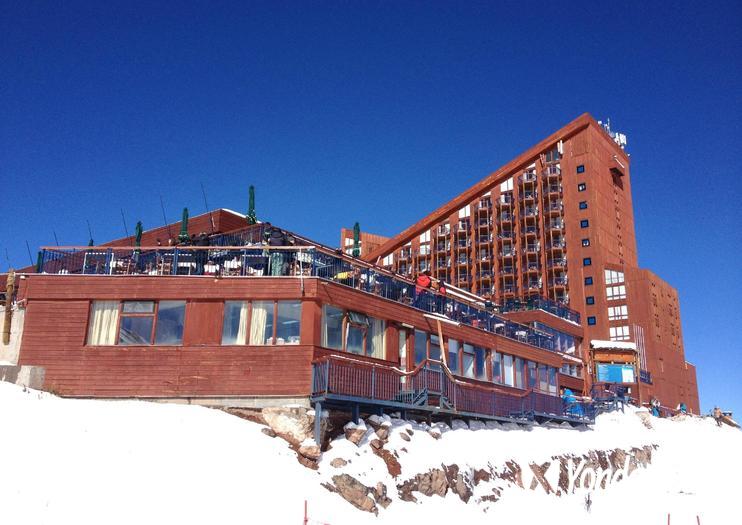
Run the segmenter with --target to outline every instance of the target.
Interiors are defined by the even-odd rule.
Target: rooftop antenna
[[[159,196],[161,205],[162,215],[163,213],[163,218],[167,228],[168,236],[168,240],[173,239],[171,232],[169,223],[166,217],[166,216],[163,199],[161,193]]]
[[[122,207],[120,210],[122,218],[123,224],[125,231],[126,236],[127,238],[131,237],[129,235],[127,226],[124,213]],[[131,245],[131,241],[130,239],[130,243]]]
[[[211,231],[212,235],[214,233],[215,227],[213,218],[207,202],[205,190],[203,184],[204,183],[200,183],[201,188],[205,206],[207,211],[209,215]]]
[[[31,266],[32,265],[34,264],[33,259],[31,253],[30,247],[28,242],[27,240],[25,241],[29,258]]]
[[[53,229],[53,233],[55,241],[57,247],[59,247],[59,244],[56,232]]]
[[[89,233],[89,241],[88,246],[94,246],[94,244],[92,232],[89,220],[86,219],[86,221]]]

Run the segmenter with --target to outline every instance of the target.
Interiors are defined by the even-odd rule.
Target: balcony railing
[[[542,310],[553,314],[559,317],[580,324],[580,314],[561,303],[544,297],[531,297],[524,301],[517,300],[505,302],[501,307],[501,312],[529,310]]]
[[[336,397],[344,399],[351,398],[374,401],[383,404],[387,403],[392,407],[406,406],[411,409],[431,406],[434,399],[438,406],[456,412],[501,418],[521,419],[534,414],[544,414],[589,422],[595,419],[591,410],[576,410],[557,396],[531,390],[512,391],[492,386],[470,383],[465,378],[454,376],[442,361],[425,360],[411,372],[406,373],[392,367],[363,361],[343,356],[326,356],[313,363],[312,398],[319,399]]]
[[[507,320],[481,306],[449,296],[443,296],[429,290],[417,291],[414,283],[390,272],[338,253],[328,248],[307,245],[288,247],[254,246],[236,246],[108,248],[97,247],[45,248],[40,252],[38,272],[53,274],[120,275],[152,275],[236,277],[284,276],[315,277],[339,283],[429,312],[439,314],[461,323],[512,339],[519,339],[514,333],[526,330],[528,344],[547,350],[553,350],[553,338],[530,328]]]
[[[639,374],[639,378],[641,382],[648,384],[653,384],[651,374],[648,370],[640,369]]]

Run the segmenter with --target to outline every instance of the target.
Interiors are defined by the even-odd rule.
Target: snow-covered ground
[[[286,441],[263,434],[260,425],[218,411],[200,407],[129,401],[67,400],[0,382],[0,524],[106,524],[191,523],[250,524],[257,523],[302,524],[305,499],[309,505],[310,523],[347,524],[385,523],[504,522],[529,524],[549,519],[552,523],[665,524],[669,512],[672,524],[711,524],[742,523],[734,508],[742,465],[742,432],[728,427],[717,428],[713,420],[694,418],[681,421],[660,420],[646,416],[654,428],[648,429],[634,411],[600,416],[593,430],[493,428],[476,430],[444,428],[439,440],[430,435],[425,426],[391,419],[391,433],[384,447],[401,466],[401,474],[393,480],[383,459],[374,453],[369,441],[375,437],[371,426],[358,447],[341,436],[323,456],[316,471],[301,466]],[[630,449],[656,444],[651,463],[604,489],[591,490],[591,511],[585,509],[586,490],[579,488],[568,494],[547,494],[541,485],[530,491],[529,463],[543,464],[558,455],[581,455],[594,450]],[[445,497],[416,495],[417,503],[399,500],[396,486],[432,468],[455,464],[467,475],[477,469],[501,471],[507,462],[523,466],[523,489],[513,484],[503,488],[496,501],[481,500],[491,492],[492,483],[478,484],[467,504],[449,490]],[[376,515],[360,511],[321,485],[341,473],[349,474],[368,486],[385,482],[392,503]],[[338,457],[351,462],[337,469],[329,464]]]

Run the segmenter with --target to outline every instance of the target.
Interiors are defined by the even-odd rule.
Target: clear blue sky
[[[194,213],[205,211],[199,183],[204,183],[210,206],[246,210],[248,184],[256,185],[258,216],[336,246],[340,227],[358,220],[366,230],[392,236],[586,110],[628,134],[640,261],[679,289],[687,358],[698,365],[702,408],[718,403],[742,413],[742,271],[740,213],[742,167],[740,3],[734,2],[655,4],[615,2],[602,8],[599,3],[453,2],[294,3],[262,2],[137,3],[5,1],[0,16],[0,177],[3,189],[0,226],[0,261],[17,267],[28,264],[25,241],[35,248],[54,242],[53,230],[62,244],[85,244],[89,218],[97,242],[124,235],[120,209],[124,210],[130,232],[138,219],[148,228],[163,222],[158,197],[162,193],[169,219],[177,220],[184,205]]]

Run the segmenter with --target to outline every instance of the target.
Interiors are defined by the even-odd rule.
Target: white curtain
[[[250,331],[250,345],[262,345],[267,343],[265,335],[268,313],[268,309],[273,307],[273,302],[259,302],[257,301],[253,303]]]
[[[241,304],[238,329],[236,339],[236,344],[242,345],[246,344],[247,333],[248,311],[248,302],[244,300]]]
[[[114,345],[116,340],[116,330],[118,325],[119,311],[119,301],[92,301],[88,335],[88,345]]]
[[[371,340],[372,350],[371,357],[381,359],[385,359],[384,350],[384,332],[385,324],[383,320],[376,319],[369,317],[370,322],[369,326],[371,333]]]

